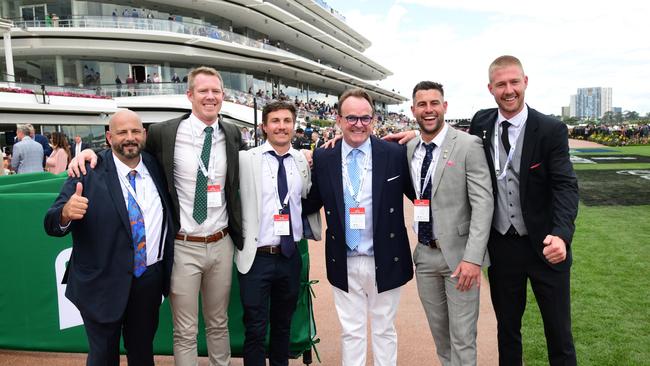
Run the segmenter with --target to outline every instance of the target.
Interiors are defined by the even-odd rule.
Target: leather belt
[[[282,253],[279,245],[274,245],[276,246],[262,246],[257,248],[257,252],[260,253],[273,254],[273,255]]]
[[[425,246],[429,247],[433,249],[440,249],[440,244],[438,239],[433,239],[427,243],[419,243]]]
[[[211,235],[204,237],[191,236],[181,233],[177,233],[175,237],[176,239],[181,240],[193,242],[208,243],[216,242],[228,235],[228,227],[227,227]]]

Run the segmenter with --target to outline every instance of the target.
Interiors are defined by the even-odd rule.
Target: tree
[[[634,111],[625,111],[623,116],[626,121],[634,121],[639,119],[639,115],[638,112]]]

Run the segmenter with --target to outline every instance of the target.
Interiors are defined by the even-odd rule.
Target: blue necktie
[[[433,177],[431,176],[425,188],[423,187],[426,175],[432,160],[432,152],[436,146],[433,142],[429,144],[424,144],[426,152],[422,165],[420,175],[420,186],[422,190],[421,199],[431,199],[432,181]],[[418,242],[428,245],[433,239],[433,219],[431,211],[431,206],[429,203],[429,222],[418,222]]]
[[[193,217],[198,224],[202,224],[207,218],[207,185],[208,179],[199,167],[197,174],[193,212]],[[208,169],[209,165],[213,127],[207,127],[204,129],[205,134],[204,142],[201,155],[201,159],[206,169]]]
[[[131,232],[134,249],[134,273],[135,277],[140,277],[146,270],[146,235],[145,224],[141,209],[135,199],[129,191],[128,193],[128,212],[131,228]],[[132,170],[128,175],[128,179],[134,191],[136,190],[135,178],[137,174],[137,170]]]
[[[281,156],[277,155],[274,151],[270,151],[270,154],[274,156],[278,161],[277,183],[280,202],[283,203],[288,193],[288,186],[286,172],[283,162],[286,157],[291,156],[288,154]],[[281,214],[288,214],[290,219],[289,224],[289,235],[282,235],[280,244],[281,246],[281,253],[288,258],[292,256],[295,251],[296,246],[293,237],[290,209],[290,205],[287,201],[287,205],[281,210]]]
[[[345,183],[344,188],[345,216],[345,231],[346,243],[350,250],[355,250],[361,242],[361,230],[357,229],[350,229],[350,208],[357,207],[357,204]],[[352,187],[358,198],[360,195],[359,189],[360,183],[360,170],[357,161],[357,156],[362,152],[358,149],[353,149],[347,156],[347,174]]]

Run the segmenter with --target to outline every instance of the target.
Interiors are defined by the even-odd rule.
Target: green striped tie
[[[193,212],[193,217],[198,224],[202,224],[207,218],[207,184],[208,178],[203,173],[199,166],[197,174],[195,196]],[[201,159],[206,169],[208,169],[209,165],[213,127],[207,127],[203,130],[206,132],[201,155]]]

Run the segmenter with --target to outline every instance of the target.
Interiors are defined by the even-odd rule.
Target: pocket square
[[[454,161],[450,160],[448,160],[446,164],[447,166],[452,167],[456,165]]]
[[[541,166],[541,162],[537,163],[536,163],[532,165],[531,165],[529,169],[532,170],[537,168]]]
[[[399,177],[401,175],[398,175],[387,179],[387,182],[389,182]]]

